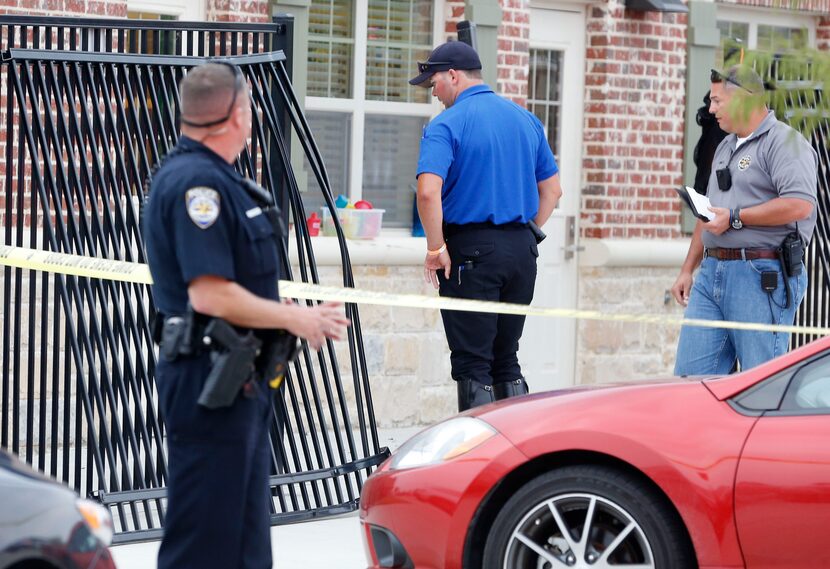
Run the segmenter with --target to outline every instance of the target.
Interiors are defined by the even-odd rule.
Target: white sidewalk
[[[329,519],[274,527],[271,531],[274,562],[273,569],[365,569],[368,565],[363,548],[358,517],[356,513]],[[111,548],[118,569],[154,569],[160,541],[116,546]]]

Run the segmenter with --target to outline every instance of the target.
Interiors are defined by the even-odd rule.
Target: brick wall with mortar
[[[124,0],[0,0],[0,14],[48,16],[73,16],[119,18],[126,18],[128,14],[128,3]],[[197,0],[207,2],[206,17],[207,21],[234,22],[268,22],[270,18],[270,3],[266,0]],[[5,135],[6,113],[5,94],[0,100],[0,155],[5,156]],[[28,197],[24,206],[24,227],[30,227],[30,219]],[[0,226],[6,224],[5,213],[0,212]],[[5,209],[5,196],[0,196],[0,210]],[[15,219],[12,224],[17,223],[15,203],[13,207]],[[26,171],[26,179],[30,177],[30,172]],[[6,50],[8,46],[4,45],[0,47]]]
[[[270,3],[266,0],[207,0],[206,18],[208,21],[229,22],[266,22],[270,20]]]
[[[623,2],[611,0],[590,6],[587,11],[585,120],[584,124],[582,214],[582,236],[596,238],[679,238],[680,203],[674,189],[682,180],[685,97],[686,15],[625,10]]]
[[[824,51],[830,51],[830,16],[820,17],[817,24],[816,35],[817,49]]]
[[[520,105],[525,106],[527,97],[527,85],[529,65],[530,0],[499,0],[502,11],[502,23],[499,28],[498,35],[498,84],[494,87],[498,93],[514,101]],[[456,24],[465,18],[464,0],[448,0],[445,4],[445,38],[438,38],[442,41],[451,38],[456,38]]]

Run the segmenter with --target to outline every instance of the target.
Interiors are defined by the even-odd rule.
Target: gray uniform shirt
[[[814,204],[809,218],[797,221],[797,227],[805,243],[809,243],[816,223],[817,154],[807,140],[799,133],[775,117],[771,110],[754,133],[736,150],[737,135],[733,134],[726,137],[717,148],[708,185],[708,196],[713,206],[732,209],[749,207],[761,204],[778,197],[802,199]],[[780,246],[786,235],[796,229],[796,222],[787,225],[773,226],[745,226],[739,230],[730,229],[718,237],[703,230],[702,239],[704,247],[773,249]],[[732,183],[730,190],[722,191],[718,185],[716,170],[729,167]]]

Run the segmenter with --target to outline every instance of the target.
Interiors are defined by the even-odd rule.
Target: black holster
[[[256,364],[257,371],[268,381],[271,387],[278,388],[281,384],[290,363],[294,361],[299,351],[300,344],[297,337],[283,330],[274,330],[269,332],[264,348]]]
[[[198,399],[199,404],[210,409],[228,407],[233,403],[243,386],[255,372],[255,361],[261,352],[262,342],[250,331],[244,335],[239,334],[231,325],[221,319],[213,318],[204,329],[204,341],[211,349],[212,367]]]
[[[789,276],[796,276],[801,274],[805,250],[805,246],[801,238],[799,233],[796,231],[788,234],[785,239],[777,250],[780,263],[781,263],[786,293],[786,301],[785,308],[789,308],[792,301],[792,297],[789,281]]]
[[[204,316],[196,313],[188,306],[186,313],[181,316],[164,317],[160,314],[156,315],[157,320],[153,324],[153,337],[158,341],[160,348],[160,356],[168,361],[173,361],[182,356],[198,355],[200,346],[196,339],[204,325]]]
[[[804,257],[805,246],[800,236],[796,231],[788,234],[779,249],[783,265],[784,270],[788,276],[796,276],[801,274],[802,264]]]

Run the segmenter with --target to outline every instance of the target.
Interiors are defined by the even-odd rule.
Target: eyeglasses
[[[715,69],[711,69],[710,78],[710,83],[719,83],[726,82],[731,83],[751,94],[755,95],[754,91],[753,91],[742,84],[735,78],[729,75],[732,74],[724,74],[719,71]]]
[[[236,103],[237,98],[239,93],[245,85],[245,79],[239,67],[228,61],[217,60],[210,63],[223,65],[228,67],[234,75],[234,87],[231,101],[227,111],[224,116],[219,119],[202,123],[195,123],[184,118],[180,117],[181,122],[188,126],[198,128],[203,128],[212,126],[223,123],[230,118]]]
[[[419,72],[422,73],[429,71],[432,67],[446,65],[452,65],[452,62],[442,61],[429,61],[425,62],[417,62]]]

